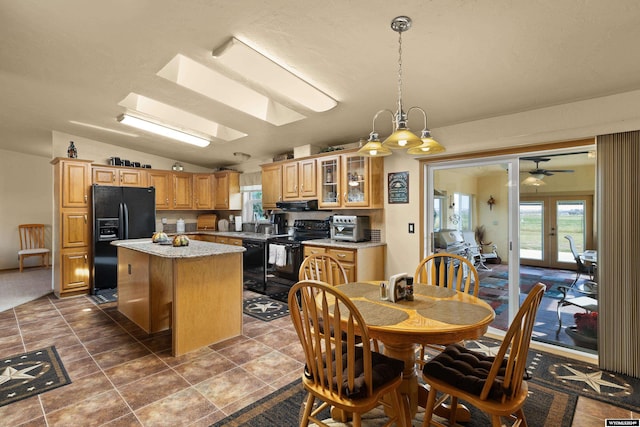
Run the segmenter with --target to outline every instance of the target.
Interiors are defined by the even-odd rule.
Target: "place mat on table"
[[[438,286],[422,284],[414,284],[414,294],[426,296],[434,298],[448,298],[452,297],[456,295],[456,290],[454,289]]]
[[[444,300],[427,308],[416,308],[416,311],[423,317],[451,324],[473,324],[481,321],[491,314],[490,310],[484,307],[458,301],[448,301]]]
[[[372,326],[394,325],[408,319],[409,315],[405,311],[375,303],[367,301],[357,300],[352,300],[353,303],[366,320],[367,325]]]

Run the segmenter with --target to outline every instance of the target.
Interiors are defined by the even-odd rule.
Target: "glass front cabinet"
[[[319,158],[319,186],[320,191],[319,208],[377,208],[382,207],[382,159],[361,156],[356,153],[346,153],[338,155]]]

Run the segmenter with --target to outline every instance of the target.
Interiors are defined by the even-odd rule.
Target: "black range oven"
[[[330,220],[294,220],[294,231],[292,236],[278,237],[268,239],[268,258],[267,283],[283,285],[290,287],[298,281],[298,272],[304,257],[302,241],[317,239],[325,239],[330,237]]]

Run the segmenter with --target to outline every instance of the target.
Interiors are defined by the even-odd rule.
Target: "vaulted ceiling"
[[[305,144],[324,146],[354,142],[370,133],[373,115],[382,108],[395,110],[397,97],[398,38],[389,25],[394,16],[407,15],[413,19],[413,29],[403,34],[403,96],[406,106],[418,105],[425,109],[435,138],[440,127],[640,89],[640,56],[635,54],[640,36],[640,3],[634,0],[598,1],[417,0],[392,2],[382,0],[328,1],[108,0],[0,0],[0,149],[51,156],[51,132],[55,130],[211,168],[235,163],[234,151],[265,159]],[[283,98],[257,82],[243,82],[249,87],[306,117],[283,126],[269,123],[165,79],[157,73],[179,54],[204,67],[219,71],[211,52],[233,37],[243,40],[269,55],[337,101],[337,107],[317,113]],[[230,143],[215,138],[207,148],[194,147],[125,127],[115,119],[131,107],[124,100],[133,93],[246,134]],[[391,129],[387,119],[376,124],[382,135]],[[409,125],[419,130],[423,125],[420,117]]]

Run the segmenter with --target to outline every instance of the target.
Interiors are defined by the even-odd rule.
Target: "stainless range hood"
[[[280,201],[276,202],[276,207],[284,211],[314,211],[318,210],[318,202],[317,198],[312,200],[294,201]]]

